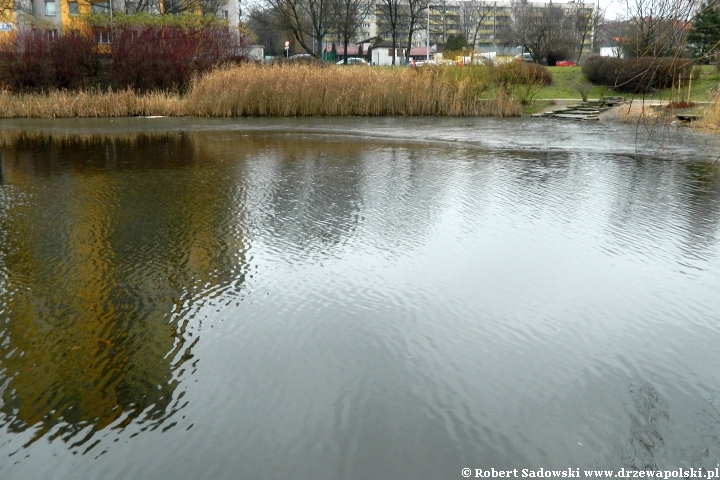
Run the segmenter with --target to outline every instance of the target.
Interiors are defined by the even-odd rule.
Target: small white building
[[[385,41],[372,47],[371,60],[372,65],[392,65],[393,55],[395,58],[395,65],[402,65],[406,63],[406,47],[400,44],[396,45],[394,52],[393,50],[391,41]]]
[[[621,43],[617,39],[613,38],[601,46],[599,53],[600,57],[612,57],[623,58],[625,57],[625,53]]]

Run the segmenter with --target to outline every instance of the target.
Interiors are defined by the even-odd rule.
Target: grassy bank
[[[572,85],[585,82],[581,67],[577,67],[548,67],[553,77],[553,85],[543,86],[537,95],[537,99],[549,100],[554,99],[581,99],[581,95]],[[701,66],[700,71],[700,78],[693,81],[691,89],[691,101],[707,101],[711,100],[710,92],[720,84],[720,74],[714,66]],[[589,99],[596,99],[603,95],[610,96],[631,96],[626,93],[618,92],[607,87],[593,86],[589,93]],[[651,94],[646,94],[644,98],[656,100],[669,100],[678,98],[678,92],[667,89],[658,91]],[[682,93],[687,95],[687,88]]]
[[[342,116],[350,115],[369,116],[379,115],[498,116],[518,116],[521,112],[520,105],[494,84],[492,72],[486,68],[477,68],[375,69],[364,67],[320,67],[312,65],[279,65],[273,66],[247,64],[215,70],[194,80],[186,95],[159,93],[139,94],[130,89],[116,92],[73,92],[57,91],[44,94],[24,94],[0,93],[0,118],[27,117],[34,118],[148,116],[153,115],[221,117],[244,116]]]

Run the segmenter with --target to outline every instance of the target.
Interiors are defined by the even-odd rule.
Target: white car
[[[369,65],[367,61],[361,58],[357,58],[353,57],[354,58],[348,58],[347,61],[347,65],[365,65],[365,66]],[[337,61],[337,65],[345,65],[344,60]]]

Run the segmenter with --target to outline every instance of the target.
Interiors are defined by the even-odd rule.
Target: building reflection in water
[[[177,135],[129,135],[124,137],[62,138],[21,136],[2,147],[4,182],[0,198],[0,426],[12,433],[28,432],[29,444],[40,438],[60,439],[79,452],[89,451],[100,441],[95,433],[110,426],[121,429],[134,422],[144,429],[169,428],[174,425],[173,415],[184,406],[182,394],[176,392],[188,367],[195,365],[192,350],[199,338],[190,317],[206,300],[207,292],[241,288],[248,244],[232,224],[238,205],[232,204],[232,177],[219,169],[196,169],[210,154],[201,138]]]

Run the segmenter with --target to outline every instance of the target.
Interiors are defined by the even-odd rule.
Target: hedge
[[[670,88],[681,78],[687,79],[690,74],[693,66],[693,60],[667,57],[650,57],[628,58],[602,57],[593,57],[588,60],[583,67],[583,73],[588,81],[594,84],[606,86],[623,92],[634,93],[646,93],[656,89]]]

